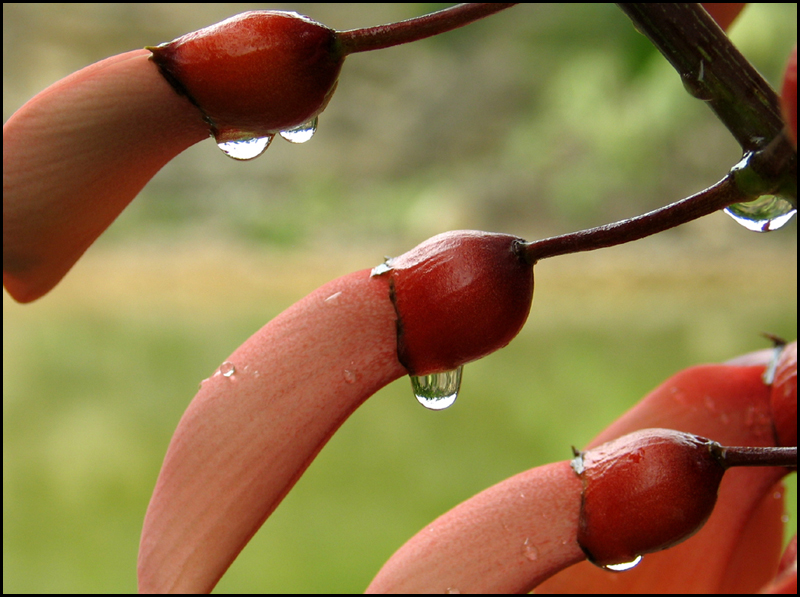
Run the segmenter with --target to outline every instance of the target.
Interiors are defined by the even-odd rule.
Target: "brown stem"
[[[745,446],[725,447],[715,443],[711,447],[712,452],[721,465],[726,468],[746,466],[781,466],[797,469],[797,447],[749,447]]]
[[[784,127],[777,94],[733,44],[700,4],[684,3],[622,3],[617,4],[633,22],[637,29],[647,37],[673,66],[681,77],[686,88],[693,96],[705,100],[741,145],[745,152],[760,149],[774,139]]]
[[[469,4],[460,4],[423,16],[379,26],[338,32],[338,38],[343,55],[386,48],[426,38],[461,27],[515,5],[512,3],[507,4],[483,3],[471,3]]]
[[[738,50],[700,4],[686,3],[622,3],[617,4],[633,22],[637,29],[647,36],[656,47],[678,72],[687,91],[695,97],[705,101],[740,144],[745,154],[751,154],[758,157],[751,165],[750,173],[760,179],[760,184],[769,181],[774,190],[769,192],[780,196],[796,206],[797,188],[797,152],[786,135],[778,96],[769,84]]]
[[[523,256],[529,263],[534,264],[542,259],[567,254],[609,247],[637,240],[677,226],[717,211],[732,204],[752,200],[753,196],[741,191],[735,181],[735,175],[731,173],[714,185],[696,194],[666,206],[633,218],[589,229],[526,243],[521,248]]]

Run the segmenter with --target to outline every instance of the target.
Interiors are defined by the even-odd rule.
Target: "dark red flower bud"
[[[339,48],[335,31],[297,13],[278,11],[250,11],[152,48],[152,58],[172,85],[198,106],[214,128],[219,142],[246,133],[256,137],[266,136],[307,123],[323,110],[333,92],[344,58]]]
[[[699,530],[713,510],[724,469],[713,453],[719,445],[704,438],[676,431],[663,429],[647,429],[630,434],[578,455],[573,462],[573,467],[582,479],[583,485],[578,541],[590,561],[601,566],[631,562],[643,554],[665,549],[685,540]]]
[[[452,370],[468,362],[482,357],[508,344],[524,325],[530,310],[533,291],[533,266],[526,262],[519,248],[523,241],[515,236],[474,231],[456,231],[438,235],[375,270],[391,274],[392,299],[398,314],[398,355],[401,362],[412,375],[423,375]]]

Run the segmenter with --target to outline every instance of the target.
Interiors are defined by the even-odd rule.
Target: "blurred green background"
[[[224,157],[210,140],[191,148],[165,167],[54,291],[30,306],[3,299],[3,592],[114,592],[135,590],[135,563],[142,518],[170,436],[198,385],[245,339],[280,311],[333,277],[381,262],[436,233],[460,227],[500,231],[535,239],[632,216],[695,192],[718,180],[739,157],[738,146],[705,106],[685,93],[676,74],[613,5],[523,5],[439,38],[346,59],[340,83],[312,141],[296,147],[277,139],[262,158],[243,164]],[[537,266],[535,304],[525,329],[509,347],[465,369],[463,389],[454,408],[436,413],[417,404],[405,379],[373,396],[340,430],[219,584],[219,591],[304,592],[361,592],[390,554],[432,519],[486,487],[525,469],[570,456],[570,445],[581,446],[670,374],[698,362],[720,361],[767,346],[760,331],[796,338],[796,222],[766,236],[748,232],[720,213],[678,229],[625,247],[545,261]],[[169,39],[259,5],[81,4],[3,4],[4,121],[35,93],[71,72],[107,56]],[[775,86],[796,35],[796,4],[749,6],[730,34],[742,51]],[[365,5],[297,4],[268,6],[296,10],[339,30],[369,26],[430,12],[441,5]],[[793,488],[787,533],[797,529]]]

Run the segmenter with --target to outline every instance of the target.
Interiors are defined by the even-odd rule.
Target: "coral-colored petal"
[[[762,593],[783,594],[797,594],[797,534],[795,534],[787,546],[779,564],[778,571],[775,577],[769,584],[762,588]]]
[[[115,56],[87,67],[52,85],[30,100],[7,121],[3,128],[3,258],[4,284],[9,293],[20,302],[32,301],[49,291],[165,163],[189,146],[206,137],[209,133],[197,109],[172,89],[149,59],[150,52],[142,49]]]
[[[139,556],[139,589],[145,592],[209,592],[244,546],[287,493],[333,433],[358,406],[381,387],[406,373],[397,359],[395,313],[389,297],[388,280],[370,277],[370,270],[363,270],[327,283],[277,317],[249,339],[227,359],[236,369],[229,378],[219,372],[205,380],[180,422],[173,437],[145,518]]]
[[[581,483],[566,460],[533,469],[510,478],[482,492],[440,517],[417,534],[390,558],[367,589],[371,593],[525,593],[554,573],[585,558],[576,541],[580,503]]]
[[[733,22],[738,16],[747,3],[703,3],[702,5],[723,31],[727,31]]]

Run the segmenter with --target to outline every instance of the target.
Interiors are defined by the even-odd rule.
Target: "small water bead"
[[[442,410],[451,406],[456,400],[461,382],[463,366],[454,370],[446,372],[420,376],[410,376],[413,390],[416,397],[420,404],[431,410]]]
[[[371,269],[370,277],[376,277],[387,273],[393,269],[392,258],[386,257],[383,263]]]
[[[219,368],[220,373],[225,377],[230,378],[235,374],[236,370],[234,364],[230,362],[226,361],[221,364]]]
[[[351,384],[355,383],[357,380],[357,376],[356,372],[348,369],[343,370],[343,377],[346,383]]]
[[[254,159],[265,152],[275,135],[270,135],[263,137],[254,137],[249,135],[245,135],[238,139],[227,140],[222,142],[218,142],[218,147],[228,156],[234,159],[242,161]]]
[[[612,564],[604,566],[601,566],[603,569],[615,572],[621,572],[629,570],[637,566],[642,560],[642,556],[638,555],[635,559],[629,562],[622,563],[616,564]]]
[[[775,342],[775,346],[773,348],[773,352],[769,362],[762,376],[762,381],[767,385],[772,385],[774,381],[776,370],[785,345],[781,343]]]
[[[318,121],[318,117],[314,117],[313,119],[299,126],[283,131],[279,133],[281,137],[290,142],[298,144],[306,142],[312,138],[317,128]]]
[[[750,230],[758,232],[767,232],[779,229],[789,222],[796,213],[796,208],[790,203],[782,198],[770,195],[765,195],[751,202],[734,204],[726,208],[725,212],[741,225]]]
[[[529,542],[529,538],[526,538],[523,544],[523,556],[530,561],[537,561],[539,558],[539,550],[537,546]]]
[[[705,101],[709,101],[714,99],[710,88],[705,78],[704,63],[701,59],[699,67],[696,73],[684,73],[681,77],[682,82],[687,92],[695,98]]]

